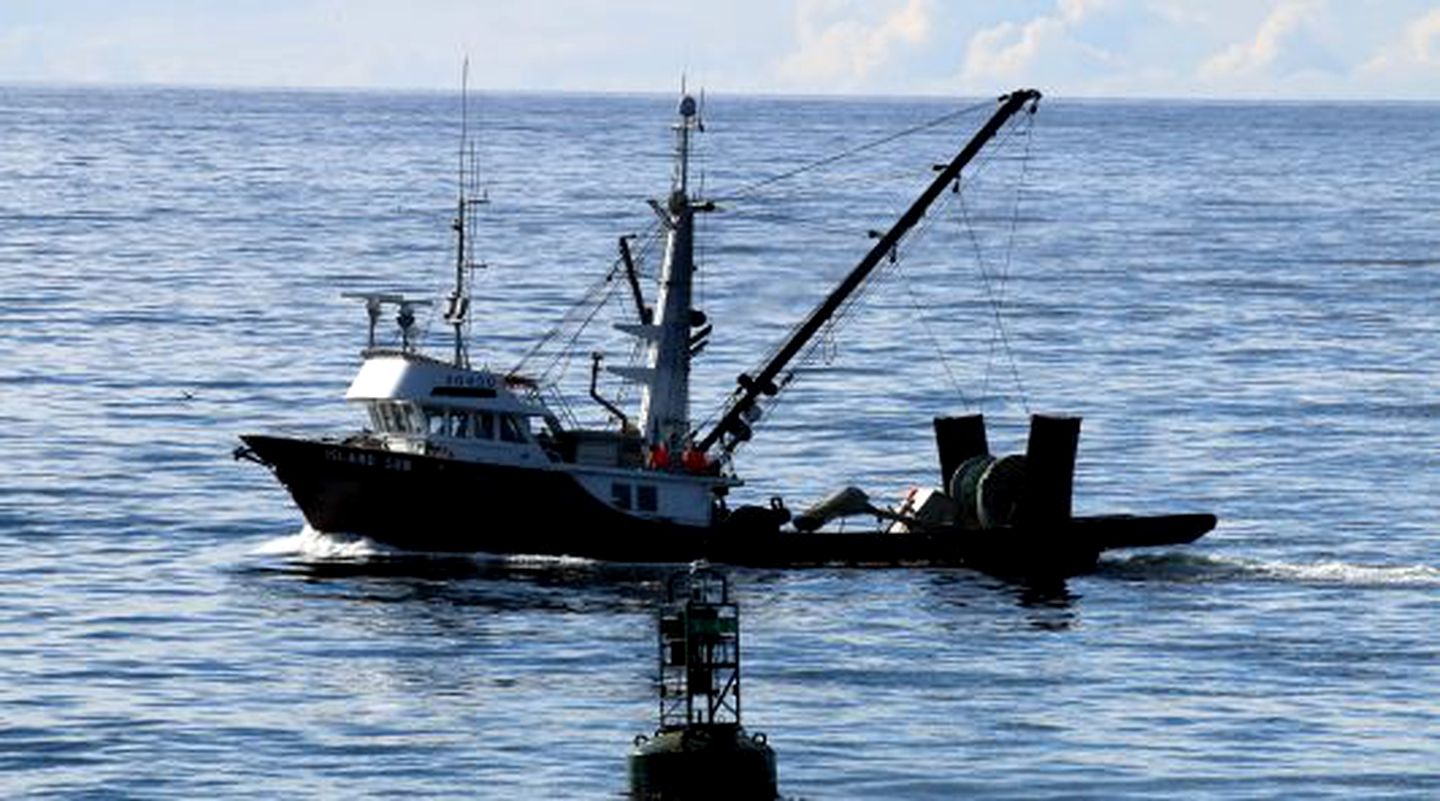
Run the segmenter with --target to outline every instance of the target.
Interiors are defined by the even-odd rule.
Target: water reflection
[[[243,568],[239,573],[290,580],[273,585],[310,598],[320,595],[338,595],[364,601],[425,604],[499,611],[550,611],[590,614],[631,614],[647,610],[673,567],[622,565],[582,562],[522,562],[490,560],[465,556],[374,555],[361,558],[267,562]]]
[[[631,614],[645,612],[664,589],[664,581],[677,570],[675,565],[630,565],[573,560],[517,560],[454,555],[373,554],[361,557],[330,559],[303,558],[266,561],[240,568],[237,573],[296,580],[287,584],[294,593],[307,597],[338,596],[370,602],[400,603],[415,602],[502,611],[532,610],[590,614]],[[1063,579],[1025,581],[999,578],[966,569],[914,569],[893,572],[925,575],[929,593],[947,607],[966,608],[1010,605],[1026,612],[1026,617],[1034,627],[1055,630],[1068,628],[1077,621],[1076,603],[1080,598]],[[719,566],[748,588],[779,590],[791,583],[796,571]],[[829,578],[872,575],[877,571],[839,568],[833,570],[817,569],[805,572],[829,574]]]
[[[1018,605],[1027,612],[1026,617],[1032,628],[1049,631],[1064,631],[1074,628],[1079,622],[1079,615],[1075,605],[1080,596],[1071,592],[1064,580],[1054,580],[1049,582],[1017,586],[1015,595]]]
[[[1023,581],[1003,579],[967,570],[948,570],[933,573],[927,585],[928,594],[945,606],[960,608],[991,606],[1000,613],[999,602],[1004,601],[1021,612],[1024,624],[1032,628],[1048,631],[1065,631],[1079,624],[1079,612],[1076,606],[1081,596],[1071,591],[1066,580]]]

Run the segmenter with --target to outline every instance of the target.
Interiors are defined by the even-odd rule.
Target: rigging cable
[[[795,177],[818,168],[830,165],[866,151],[931,128],[939,126],[971,113],[994,106],[994,100],[987,100],[945,114],[925,122],[920,123],[874,140],[860,144],[848,150],[807,163],[788,171],[743,186],[731,194],[714,198],[716,202],[730,201],[753,194],[766,187]]]
[[[913,282],[904,268],[904,257],[897,259],[893,272],[903,283],[911,306],[937,356],[948,381],[966,408],[974,408],[956,375],[952,363],[921,304]],[[992,150],[976,161],[974,170],[966,175],[965,186],[973,185],[991,163],[1003,153],[1006,145],[1017,130],[1014,126],[1007,128]],[[945,206],[950,202],[949,198],[942,198],[937,203],[934,215],[927,214],[920,222],[914,232],[903,244],[906,252],[922,241],[933,220],[942,218]],[[1021,184],[1025,179],[1024,165],[1029,157],[1028,130],[1017,134],[1027,136],[1026,151],[1022,158]],[[1012,215],[1010,232],[1012,247],[1016,228],[1014,215]],[[1007,250],[1007,271],[1009,262],[1009,251]],[[876,277],[883,280],[885,276],[881,274]],[[957,189],[954,195],[963,194]],[[980,266],[983,272],[983,261]]]
[[[1021,178],[1016,187],[1015,202],[1012,209],[1007,247],[1003,265],[997,277],[986,270],[981,245],[962,193],[958,200],[960,212],[959,220],[972,245],[995,325],[991,340],[985,376],[982,385],[982,398],[987,395],[995,358],[995,347],[998,342],[1006,357],[1009,369],[1023,408],[1029,414],[1028,394],[1019,373],[1018,366],[1004,321],[1003,310],[1014,241],[1018,220],[1020,191],[1028,172],[1033,117],[1027,116],[1023,134],[1026,142],[1021,165]]]
[[[511,374],[519,374],[533,360],[562,337],[566,337],[566,341],[559,351],[539,373],[536,379],[545,382],[562,362],[566,365],[559,373],[563,376],[573,355],[573,345],[615,293],[619,284],[615,281],[624,260],[617,256],[606,273],[588,288],[580,300],[571,307],[558,323],[543,335],[511,370]],[[633,255],[637,263],[642,263],[658,239],[660,225],[658,221],[650,225],[643,236],[641,245]]]
[[[961,400],[963,406],[970,410],[973,406],[955,374],[951,361],[936,335],[928,317],[921,306],[912,281],[902,267],[897,265],[896,274],[902,278],[910,304],[927,338],[934,349],[946,377],[952,388]]]
[[[1008,240],[1006,246],[1003,273],[1008,278],[1011,268],[1015,242],[1017,235],[1022,194],[1027,182],[1033,136],[1034,126],[1033,113],[1027,117],[1027,123],[1023,133],[1025,142],[1021,160],[1020,176],[1015,188]],[[1020,394],[1023,407],[1028,417],[1031,413],[1028,401],[1028,394],[1020,376],[1016,358],[1006,337],[1005,347],[1013,379]]]
[[[795,363],[778,381],[780,391],[767,402],[767,418],[777,410],[786,394],[784,390],[801,374],[814,365],[818,358],[833,359],[835,338],[853,319],[852,311],[862,305],[871,292],[881,284],[903,274],[898,266],[908,252],[923,239],[933,221],[942,218],[941,211],[950,198],[941,198],[936,209],[921,219],[912,234],[899,243],[887,266],[883,266],[837,309],[820,336],[808,343],[797,356]],[[996,161],[1016,136],[1024,136],[1026,144],[1022,159],[1021,183],[1026,177],[1030,152],[1030,131],[1033,127],[1033,116],[1026,115],[1023,127],[1019,124],[1008,125],[989,150],[981,155],[953,194],[959,198],[962,214],[968,227],[970,220],[963,201],[964,189],[975,183],[989,165]],[[830,164],[844,157],[896,139],[901,135],[893,135],[853,149],[838,157],[829,157],[746,187],[751,191],[816,167]],[[985,283],[999,331],[1010,359],[1011,370],[1023,404],[1029,414],[1028,400],[1000,316],[1000,309],[993,296],[988,279]],[[966,406],[970,405],[923,313],[921,319],[940,357],[948,378]],[[1008,271],[1018,219],[1018,186],[1016,200],[1012,213],[1005,264]],[[968,230],[983,277],[985,263],[972,226]],[[723,403],[699,428],[707,428],[726,407]],[[930,126],[921,124],[901,133],[912,133]],[[778,344],[763,360],[768,361],[778,349]],[[803,324],[803,320],[790,328],[790,335]],[[911,303],[919,307],[910,286]],[[945,116],[952,118],[971,109]]]

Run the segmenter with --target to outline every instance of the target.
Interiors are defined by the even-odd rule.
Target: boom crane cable
[[[906,255],[922,240],[934,221],[943,218],[941,212],[951,200],[943,195],[928,213],[921,218],[913,230],[897,244],[889,265],[883,265],[857,287],[853,294],[844,301],[824,327],[824,333],[804,346],[792,366],[777,378],[777,393],[766,402],[767,411],[773,413],[781,404],[785,391],[798,376],[815,363],[826,342],[833,342],[836,335],[847,327],[854,317],[850,312],[860,307],[872,291],[901,272],[898,266]],[[963,211],[963,195],[966,188],[976,183],[989,166],[1001,158],[1009,143],[1017,136],[1023,136],[1027,142],[1022,158],[1021,182],[1026,174],[1030,150],[1030,132],[1033,127],[1033,113],[1021,114],[1025,121],[1013,120],[1000,131],[988,149],[979,155],[958,182],[954,196],[962,198],[960,202]],[[696,426],[696,431],[711,427],[719,417],[727,412],[733,393],[703,422]],[[941,356],[947,375],[965,404],[969,403],[932,333],[931,338]],[[828,158],[778,177],[790,177],[811,166],[832,163],[838,159]],[[1018,197],[1010,227],[1012,246],[1018,215]],[[770,350],[760,364],[766,364],[783,346],[783,341]],[[802,319],[790,328],[787,340],[806,323]],[[1013,369],[1014,361],[1012,352],[1012,370],[1023,397],[1023,386],[1019,383],[1018,369]],[[978,241],[974,241],[977,259],[983,267]],[[899,138],[892,135],[869,146]],[[774,181],[761,181],[754,186],[765,185]],[[1005,264],[1009,264],[1009,248]],[[869,149],[864,146],[855,150]],[[948,116],[959,116],[959,112]]]
[[[943,212],[952,199],[943,195],[900,244],[891,265],[881,267],[836,314],[836,321],[841,323],[836,332],[849,323],[851,310],[860,307],[873,291],[897,278],[904,282],[911,305],[940,360],[949,382],[966,407],[971,407],[971,403],[954,372],[949,359],[921,306],[913,285],[903,267],[907,255],[921,244],[934,223],[944,218]],[[1033,116],[1026,114],[1023,130],[1018,120],[1000,133],[993,144],[972,163],[972,169],[965,173],[965,180],[953,195],[964,209],[965,188],[978,185],[990,166],[1004,158],[1011,140],[1018,136],[1027,138],[1019,182],[1024,183],[1029,155],[1029,133],[1033,123]],[[1018,203],[1012,213],[1009,230],[1012,244],[1017,226]],[[976,242],[976,256],[983,274],[984,265]],[[1015,378],[1024,402],[1024,390],[1015,369]],[[1008,268],[1010,251],[1007,247],[1006,263]],[[813,357],[802,366],[813,364]]]
[[[859,154],[879,148],[916,134],[951,123],[957,119],[992,107],[990,102],[980,102],[863,143],[838,153],[807,163],[796,168],[743,186],[730,194],[714,198],[718,204],[755,196],[767,188],[766,199],[783,200],[804,191],[804,187],[792,185],[787,189],[774,190],[776,186],[788,180],[818,169],[831,166]],[[820,221],[804,219],[786,219],[784,223],[788,227],[799,228],[834,236],[845,236],[853,233],[853,226],[834,222],[828,218]],[[846,181],[871,187],[880,185],[880,181],[858,175],[838,178],[842,183]],[[898,189],[891,193],[891,207],[903,209],[908,201]],[[732,210],[739,216],[745,216],[745,205]],[[911,172],[897,172],[890,177],[911,176]],[[831,175],[826,181],[836,182],[837,178]]]
[[[1004,305],[1018,224],[1021,194],[1027,178],[1032,142],[1033,118],[1027,115],[1026,126],[1022,133],[1025,138],[1025,148],[1021,158],[1020,176],[1016,184],[1003,261],[998,276],[987,269],[977,233],[963,197],[959,199],[960,215],[955,222],[963,229],[971,244],[994,324],[987,357],[987,364],[982,385],[982,396],[988,395],[998,343],[1006,358],[1010,373],[1023,408],[1029,415],[1028,393],[1019,372],[1018,365],[1004,320]]]
[[[943,217],[941,213],[950,201],[950,197],[942,196],[936,203],[935,207],[920,220],[912,231],[898,245],[890,265],[883,265],[847,299],[825,328],[832,336],[846,328],[853,319],[852,311],[864,305],[864,301],[879,287],[892,279],[892,273],[898,274],[906,256],[923,241],[934,221]],[[1000,158],[1010,140],[1015,136],[1016,126],[1007,127],[991,146],[972,163],[973,168],[965,174],[966,180],[955,195],[963,198],[964,188],[975,184],[995,160]],[[814,344],[807,346],[807,353],[814,348]]]
[[[986,150],[981,152],[967,169],[960,185],[962,189],[975,184],[991,164],[1001,157],[1010,141],[1015,137],[1018,126],[1018,120],[1006,126]],[[949,202],[948,197],[942,196],[936,203],[936,207],[923,218],[912,232],[900,243],[895,255],[898,262],[900,252],[907,250],[920,240],[922,232],[927,229],[932,220],[940,216],[937,212]],[[860,286],[852,297],[846,300],[827,328],[834,327],[860,299],[868,295],[871,281],[882,276],[888,268],[882,267],[877,274]],[[856,148],[849,152],[859,152],[899,138],[899,135],[892,135]],[[941,120],[947,120],[976,110],[991,107],[989,103],[982,104],[947,115]],[[760,362],[762,364],[775,355],[783,345],[783,341],[774,345]],[[910,134],[939,123],[934,121],[910,128],[903,133]],[[787,338],[806,323],[803,319],[794,324],[787,332]],[[816,165],[832,163],[838,159],[826,158],[811,164]],[[779,177],[788,177],[800,171],[796,170]],[[762,185],[774,182],[768,179],[755,185]],[[854,228],[844,228],[843,233],[851,233]],[[1031,116],[1026,114],[1025,118],[1033,124]],[[905,202],[898,202],[892,205],[904,206]]]
[[[791,179],[803,174],[838,162],[889,143],[950,122],[960,117],[993,107],[993,101],[987,100],[951,112],[856,146],[847,150],[807,163],[795,168],[741,187],[730,194],[711,198],[716,202],[729,202],[754,194],[768,186]]]
[[[1003,280],[1008,282],[1018,224],[1021,198],[1028,173],[1031,144],[1033,140],[1030,135],[1031,131],[1027,127],[1025,149],[1022,159],[1020,179],[1016,186],[1009,231],[1002,272]],[[1028,401],[1028,394],[1021,378],[1016,357],[1010,343],[1008,333],[1000,316],[1001,308],[996,307],[997,330],[1006,354],[1012,376],[1027,416],[1031,413]],[[1033,129],[1033,121],[1029,124]]]
[[[773,414],[781,405],[786,395],[784,391],[804,372],[814,365],[822,354],[827,343],[833,344],[836,338],[855,317],[851,312],[860,307],[875,289],[894,279],[891,273],[900,274],[899,266],[908,253],[921,241],[934,220],[942,216],[938,213],[950,200],[942,195],[934,208],[922,218],[908,236],[898,243],[890,265],[883,265],[848,297],[825,325],[823,334],[807,344],[796,357],[795,364],[786,371],[777,383],[779,391],[767,401],[767,411]],[[1018,124],[1012,123],[1003,130],[994,143],[972,163],[972,169],[965,173],[966,181],[958,186],[956,194],[963,194],[964,188],[974,184],[988,166],[1004,152],[1007,144],[1015,134]],[[709,428],[728,407],[729,397],[695,429]],[[945,368],[954,387],[968,407],[968,402],[947,362]],[[760,363],[767,363],[783,346],[783,341],[770,349]],[[790,328],[786,339],[806,323],[803,319]]]
[[[809,162],[798,167],[743,186],[732,193],[712,198],[717,203],[729,202],[758,194],[761,190],[818,169],[826,167],[913,135],[951,123],[963,117],[993,108],[993,101],[985,100],[938,116],[928,120],[860,144],[838,153]],[[809,228],[829,234],[850,234],[854,228],[791,220],[786,224]],[[766,361],[783,346],[783,341],[774,346],[766,355]],[[802,318],[787,333],[787,337],[805,324]],[[712,417],[696,429],[705,427],[714,422]],[[835,320],[826,329],[838,331]],[[855,298],[851,298],[844,306],[848,308],[853,305]],[[862,286],[857,292],[863,295],[866,289]],[[983,153],[977,162],[988,158]],[[891,204],[903,207],[903,202]]]
[[[994,276],[987,269],[979,241],[971,221],[963,192],[955,192],[955,201],[959,204],[961,216],[955,220],[958,226],[963,226],[970,240],[994,321],[995,331],[991,338],[987,365],[980,397],[987,396],[997,338],[1001,342],[1007,357],[1012,377],[1023,408],[1029,414],[1028,394],[1020,375],[1003,317],[1004,296],[1010,270],[1018,227],[1021,194],[1027,182],[1033,138],[1034,114],[1026,114],[1022,123],[1018,122],[1005,131],[989,154],[977,160],[977,169],[968,176],[967,185],[974,186],[989,166],[1006,157],[1006,147],[1012,138],[1021,137],[1025,142],[1020,158],[1019,176],[1014,182],[1014,191],[998,291],[994,287]],[[949,380],[967,408],[974,408],[955,377],[943,347],[931,328],[907,275],[899,271],[904,276],[914,309],[939,357]],[[943,215],[928,216],[922,224],[927,230],[932,219],[939,219]],[[943,210],[950,200],[946,199],[937,203],[937,208]],[[916,240],[922,234],[917,229]]]
[[[818,363],[831,364],[834,359],[837,340],[859,316],[853,312],[863,307],[867,299],[878,289],[894,281],[896,276],[904,275],[900,268],[909,252],[923,237],[933,218],[927,215],[898,246],[892,262],[879,268],[846,299],[822,329],[822,333],[805,345],[796,357],[792,366],[786,370],[777,383],[779,391],[768,400],[765,409],[767,419],[781,408],[788,397],[786,390]],[[728,398],[703,422],[696,426],[697,430],[709,427],[724,411]],[[964,398],[964,394],[946,362],[945,369],[957,391]],[[768,352],[762,364],[770,359],[780,349],[778,344]],[[803,320],[790,329],[791,334],[803,324]],[[949,201],[937,201],[937,208]]]

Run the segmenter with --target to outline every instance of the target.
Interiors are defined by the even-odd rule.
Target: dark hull
[[[481,464],[347,446],[341,443],[252,435],[242,438],[256,459],[272,467],[312,527],[323,532],[357,534],[404,550],[428,552],[552,555],[631,563],[685,563],[701,559],[724,564],[773,567],[844,565],[884,567],[903,566],[965,566],[1005,576],[1069,576],[1091,570],[1103,549],[1187,544],[1215,526],[1215,516],[1202,514],[1143,517],[1121,516],[1077,518],[1041,528],[1005,528],[985,531],[947,530],[902,535],[875,531],[801,533],[782,529],[774,515],[737,513],[715,527],[697,527],[636,518],[597,500],[564,472]]]

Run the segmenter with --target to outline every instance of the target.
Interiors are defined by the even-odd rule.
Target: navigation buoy
[[[669,580],[667,601],[659,616],[659,727],[652,736],[639,735],[629,759],[630,798],[644,801],[757,800],[772,801],[778,797],[776,759],[763,734],[748,735],[741,726],[739,617],[737,605],[730,600],[727,578],[709,567],[700,566],[674,576]]]

